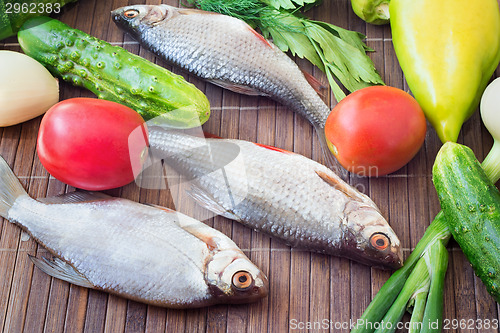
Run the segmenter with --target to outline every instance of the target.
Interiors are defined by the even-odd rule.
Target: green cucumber
[[[455,143],[447,142],[438,153],[433,169],[433,181],[450,230],[453,236],[470,262],[477,276],[482,280],[490,294],[500,303],[500,193],[496,186],[490,181],[470,148]]]
[[[139,113],[146,120],[153,119],[155,124],[178,128],[190,128],[199,126],[208,120],[210,113],[210,106],[206,96],[192,84],[187,82],[182,76],[174,74],[163,68],[127,51],[121,47],[112,45],[71,27],[57,20],[46,17],[37,17],[29,20],[24,24],[18,34],[18,39],[22,49],[25,53],[40,62],[54,75],[77,86],[85,87],[97,95],[97,97],[127,105]]]
[[[71,2],[75,2],[77,0],[38,0],[34,1],[26,0],[10,0],[8,1],[0,0],[0,40],[15,35],[25,21],[32,17],[43,15],[49,15],[53,13],[58,14],[61,10],[62,7]]]
[[[10,18],[5,7],[5,4],[3,0],[0,0],[0,40],[11,36],[15,34],[11,23]]]

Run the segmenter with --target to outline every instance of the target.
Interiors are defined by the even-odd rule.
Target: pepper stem
[[[380,25],[389,23],[390,16],[389,11],[389,4],[390,0],[351,0],[352,9],[358,16],[366,22],[371,24]]]
[[[390,18],[389,6],[389,2],[383,2],[377,7],[376,11],[378,12],[378,16],[380,19],[389,20]]]

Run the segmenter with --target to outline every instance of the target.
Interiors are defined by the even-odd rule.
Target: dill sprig
[[[238,18],[259,29],[266,38],[272,38],[274,44],[284,52],[289,52],[294,56],[306,59],[323,71],[326,75],[335,98],[339,101],[345,97],[345,93],[340,87],[336,79],[350,92],[372,85],[384,84],[371,59],[366,55],[366,51],[373,51],[362,41],[366,36],[358,32],[346,30],[329,23],[311,20],[304,16],[301,11],[318,4],[319,0],[187,0],[188,3],[206,11],[216,12]]]

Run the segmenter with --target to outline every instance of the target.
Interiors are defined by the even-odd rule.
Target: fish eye
[[[250,273],[244,271],[240,271],[236,273],[235,273],[232,278],[232,283],[233,287],[240,291],[244,291],[249,289],[253,284],[253,279]]]
[[[125,11],[123,15],[127,18],[132,18],[136,17],[139,13],[139,11],[134,9],[130,9],[126,11]]]
[[[375,249],[380,250],[385,250],[390,245],[390,241],[388,237],[385,234],[381,233],[374,233],[370,238],[370,243]]]

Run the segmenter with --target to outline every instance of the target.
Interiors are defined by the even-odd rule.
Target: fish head
[[[345,214],[346,212],[346,229],[344,233],[346,248],[346,252],[350,253],[350,257],[355,260],[369,265],[395,269],[401,267],[403,262],[402,248],[398,237],[380,212],[377,207],[358,201],[352,201],[346,207]]]
[[[112,11],[111,14],[113,21],[121,28],[127,31],[140,31],[147,27],[151,27],[171,17],[176,12],[176,8],[166,5],[131,5],[129,6],[121,7]]]
[[[206,274],[206,279],[212,293],[221,303],[246,303],[256,301],[268,295],[268,282],[267,278],[261,270],[256,266],[239,250],[225,250],[216,253],[208,264]]]

